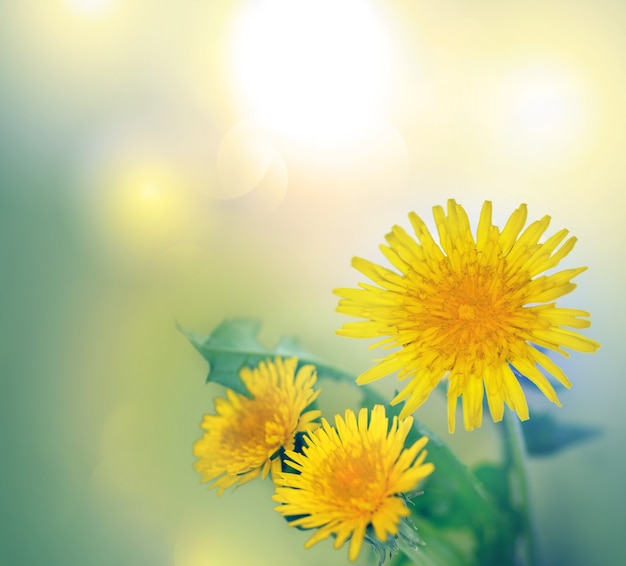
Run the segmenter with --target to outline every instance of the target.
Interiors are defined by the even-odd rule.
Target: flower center
[[[335,451],[328,459],[318,480],[329,484],[320,492],[325,494],[328,504],[340,510],[348,516],[369,516],[381,506],[386,496],[386,479],[387,475],[382,468],[381,462],[374,456],[379,453],[375,449],[368,453],[363,446],[348,446],[344,445],[344,449]]]
[[[529,316],[523,310],[524,298],[523,291],[529,280],[524,274],[506,275],[506,261],[502,258],[494,265],[474,265],[470,273],[464,269],[455,270],[445,261],[440,266],[441,272],[437,278],[422,279],[416,287],[419,291],[414,297],[411,307],[414,329],[419,333],[416,342],[420,342],[427,356],[427,350],[435,351],[440,362],[445,359],[446,370],[453,367],[460,352],[470,352],[473,359],[491,362],[496,361],[500,362],[510,358],[510,349],[524,340],[518,329],[524,327],[518,323],[522,317]]]
[[[476,319],[476,310],[473,306],[466,304],[462,304],[458,309],[458,315],[459,319],[465,320]]]
[[[257,398],[252,401],[246,401],[236,416],[233,423],[223,431],[221,442],[226,453],[239,454],[253,465],[257,466],[271,456],[282,446],[291,449],[292,431],[291,423],[287,422],[282,411],[273,409],[277,400]]]

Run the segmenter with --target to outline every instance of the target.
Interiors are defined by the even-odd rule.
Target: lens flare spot
[[[272,164],[275,152],[269,131],[253,118],[247,117],[240,120],[230,128],[220,143],[217,155],[217,183],[213,188],[211,197],[221,199],[230,199],[243,196],[257,187],[266,176]]]
[[[119,172],[117,176],[111,179],[100,196],[100,229],[106,243],[114,245],[115,249],[122,249],[126,252],[141,252],[158,250],[171,243],[176,234],[181,231],[185,223],[186,207],[183,196],[174,176],[158,168],[140,166],[135,170],[131,169]]]
[[[288,173],[286,165],[283,159],[277,151],[273,151],[271,161],[265,175],[259,182],[253,190],[238,198],[228,200],[223,203],[225,209],[240,215],[253,216],[257,217],[267,215],[271,213],[279,207],[286,194],[288,186]]]

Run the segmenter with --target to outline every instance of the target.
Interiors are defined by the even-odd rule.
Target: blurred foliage
[[[593,439],[600,435],[602,431],[599,427],[584,425],[561,423],[553,414],[547,413],[533,414],[531,419],[522,423],[522,430],[527,451],[530,456],[539,457],[555,455],[564,449]]]

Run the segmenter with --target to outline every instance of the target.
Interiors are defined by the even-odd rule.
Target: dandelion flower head
[[[193,452],[198,459],[194,465],[203,482],[213,481],[209,488],[217,487],[220,494],[228,487],[245,483],[259,476],[265,478],[271,469],[272,478],[281,467],[281,453],[294,448],[295,434],[310,431],[320,425],[312,421],[321,415],[317,410],[305,411],[321,391],[313,389],[317,376],[313,366],[305,365],[296,370],[298,362],[296,358],[284,359],[278,357],[261,362],[256,368],[241,368],[240,376],[249,393],[250,398],[226,389],[226,399],[218,398],[214,400],[216,414],[204,416],[201,425],[205,432],[194,445]]]
[[[443,377],[448,377],[448,423],[450,432],[454,430],[457,401],[461,396],[465,428],[471,430],[481,425],[484,393],[494,422],[502,419],[505,403],[523,420],[529,417],[527,401],[512,367],[533,382],[550,401],[560,405],[555,390],[540,368],[553,376],[566,387],[570,387],[570,381],[559,366],[536,346],[569,356],[563,348],[593,353],[600,345],[575,331],[589,326],[589,313],[582,310],[556,307],[555,300],[576,288],[572,279],[587,268],[583,267],[544,274],[557,265],[573,248],[577,238],[565,239],[569,231],[562,229],[540,243],[540,239],[548,227],[551,218],[547,215],[525,227],[528,209],[524,204],[513,212],[502,230],[492,224],[492,202],[483,203],[475,239],[465,210],[453,200],[448,200],[447,213],[439,206],[432,208],[439,240],[437,245],[422,219],[413,212],[409,216],[416,240],[398,226],[393,227],[380,249],[397,272],[360,258],[353,258],[353,266],[371,280],[375,285],[361,283],[359,289],[338,289],[334,292],[341,297],[337,312],[365,319],[345,324],[338,334],[350,337],[384,339],[377,344],[394,350],[358,378],[360,384],[368,383],[395,372],[408,383],[391,403],[405,402],[400,416],[409,415],[424,402]]]
[[[357,416],[350,410],[346,410],[344,418],[337,414],[334,428],[323,418],[321,427],[304,437],[305,445],[302,452],[286,452],[286,463],[298,473],[281,473],[275,478],[276,492],[273,498],[280,503],[276,510],[286,517],[291,526],[317,530],[305,544],[307,548],[331,535],[335,536],[334,547],[339,548],[350,538],[349,559],[356,560],[364,541],[372,534],[383,543],[398,534],[398,527],[402,518],[410,514],[401,494],[414,490],[419,482],[433,472],[434,466],[430,463],[424,463],[427,453],[423,449],[428,439],[424,436],[409,448],[405,448],[405,441],[413,422],[412,417],[401,419],[394,417],[390,428],[383,405],[375,405],[368,423],[368,409],[362,408]]]

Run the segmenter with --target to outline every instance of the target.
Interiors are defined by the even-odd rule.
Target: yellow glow
[[[174,552],[174,566],[212,566],[220,564],[252,564],[259,563],[259,557],[250,545],[234,545],[230,539],[232,535],[218,532],[221,536],[216,536],[216,528],[200,534],[195,533],[183,536],[176,540]]]
[[[184,203],[175,180],[173,176],[156,167],[145,166],[122,173],[118,173],[119,177],[113,178],[103,196],[105,200],[103,211],[104,215],[102,227],[106,236],[125,249],[146,250],[157,249],[167,244],[184,225]]]
[[[158,200],[160,195],[159,187],[153,183],[149,182],[145,182],[140,189],[140,193],[142,200],[147,201],[154,200]]]
[[[238,18],[232,36],[232,64],[236,80],[248,109],[259,113],[272,127],[284,132],[308,137],[329,136],[352,129],[356,116],[365,111],[377,109],[382,100],[388,83],[389,49],[380,20],[368,3],[343,0],[328,2],[313,0],[266,0],[247,5]]]
[[[544,64],[528,64],[518,69],[505,78],[499,94],[499,106],[496,111],[499,119],[499,135],[505,143],[506,147],[517,154],[539,158],[554,158],[572,149],[583,141],[590,124],[590,107],[586,90],[583,84],[576,75],[563,66]]]

